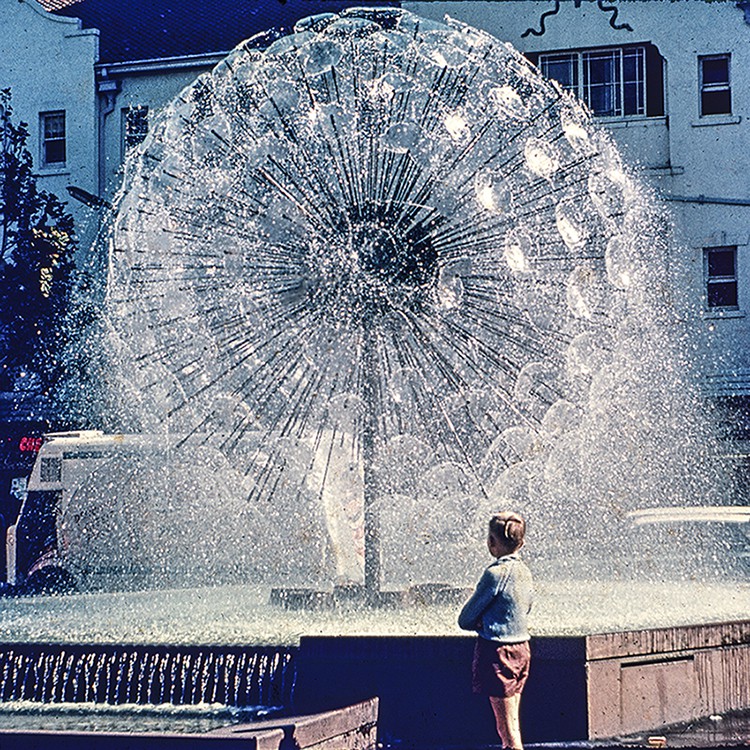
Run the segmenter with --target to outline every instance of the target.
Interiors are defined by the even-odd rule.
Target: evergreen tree
[[[55,195],[37,188],[32,158],[27,148],[28,131],[26,123],[13,124],[10,89],[0,90],[0,389],[48,397],[60,383],[65,373],[61,355],[67,344],[64,322],[70,300],[74,253],[76,246],[73,218]]]

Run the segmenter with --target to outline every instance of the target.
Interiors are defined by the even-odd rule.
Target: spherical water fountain
[[[484,518],[499,503],[511,503],[530,516],[538,554],[565,568],[626,565],[610,549],[623,532],[626,512],[643,506],[708,502],[713,481],[704,481],[706,438],[692,409],[692,384],[680,352],[678,310],[665,278],[669,249],[667,220],[580,103],[538,73],[519,53],[482,32],[453,21],[436,25],[399,10],[353,11],[310,18],[262,51],[247,42],[176,98],[128,166],[111,241],[110,310],[125,362],[116,385],[139,432],[170,433],[188,465],[211,453],[206,504],[215,485],[235,499],[221,509],[216,548],[207,551],[208,567],[229,547],[258,573],[301,583],[364,583],[368,590],[436,581],[469,581]],[[570,545],[551,529],[585,509],[595,517],[570,562]],[[277,546],[291,543],[305,548],[306,568],[285,567]],[[693,433],[683,455],[674,457],[674,431]],[[437,548],[445,561],[437,572],[432,562]]]
[[[710,437],[697,414],[693,375],[683,352],[682,308],[669,286],[669,220],[623,162],[611,138],[572,96],[541,76],[517,51],[484,33],[450,19],[440,25],[399,10],[354,10],[307,19],[262,50],[251,39],[179,95],[128,163],[109,242],[108,310],[118,430],[156,436],[162,449],[130,463],[127,453],[82,482],[61,526],[78,534],[69,558],[81,570],[125,558],[144,562],[151,586],[210,583],[360,588],[372,596],[421,584],[468,584],[481,566],[485,519],[498,505],[513,505],[530,519],[529,557],[540,582],[538,632],[601,630],[692,618],[674,610],[694,599],[690,583],[662,583],[736,562],[710,530],[633,533],[626,514],[642,507],[728,503],[713,467]],[[174,599],[174,611],[146,616],[171,638],[295,640],[300,631],[340,632],[339,619],[312,612],[285,637],[275,615],[245,600],[249,587],[226,587],[211,594],[159,594],[159,605]],[[355,599],[347,626],[365,632],[453,633],[453,610],[440,607],[422,620],[411,612],[361,616]],[[99,497],[130,513],[115,545],[88,543],[83,510]],[[747,584],[713,589],[699,617],[722,619],[747,610]],[[589,597],[595,614],[563,611],[553,601]],[[96,595],[82,596],[90,622],[103,620]],[[133,612],[153,601],[131,593],[126,605]]]

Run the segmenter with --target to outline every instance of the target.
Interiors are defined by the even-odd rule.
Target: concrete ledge
[[[588,738],[594,739],[618,736],[687,721],[705,716],[740,711],[750,706],[750,621],[735,622],[591,635],[586,637],[586,651],[588,707]]]
[[[750,621],[623,632],[561,637],[532,637],[532,665],[521,708],[524,732],[527,743],[574,743],[620,737],[707,716],[750,709]],[[379,740],[385,744],[407,748],[488,747],[498,742],[487,698],[472,694],[470,674],[474,638],[466,636],[413,637],[409,636],[313,636],[301,638],[293,710],[306,713],[379,695]]]
[[[377,744],[378,698],[373,698],[356,704],[338,709],[307,715],[294,716],[223,728],[209,733],[214,737],[231,737],[238,739],[250,738],[268,732],[280,732],[282,736],[280,750],[302,750],[308,748],[319,750],[374,750]]]
[[[375,750],[377,741],[378,698],[374,698],[357,704],[312,715],[291,716],[281,719],[225,727],[201,734],[141,732],[23,731],[0,730],[0,749],[7,750],[99,750],[104,747],[110,750],[211,750],[215,748],[236,748],[240,746],[246,750]]]
[[[5,750],[95,750],[142,750],[215,750],[215,748],[237,748],[237,738],[243,741],[242,750],[279,750],[285,734],[281,729],[270,729],[263,731],[236,737],[228,736],[212,736],[211,733],[199,734],[142,732],[123,733],[101,732],[14,731],[8,730],[0,730],[0,749]]]
[[[629,631],[595,634],[586,636],[586,648],[587,658],[591,660],[627,656],[661,654],[670,652],[750,644],[750,620],[744,621]]]

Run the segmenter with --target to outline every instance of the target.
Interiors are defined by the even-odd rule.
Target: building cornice
[[[213,67],[227,57],[230,50],[202,54],[164,58],[157,58],[142,60],[107,63],[100,63],[95,66],[98,79],[104,79],[126,75],[199,68]]]

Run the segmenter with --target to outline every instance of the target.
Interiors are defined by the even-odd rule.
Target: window
[[[572,92],[585,102],[595,115],[614,117],[645,116],[662,116],[664,112],[663,71],[663,60],[654,45],[644,44],[635,46],[575,51],[540,53],[535,60],[543,75],[559,82],[562,87]]]
[[[40,113],[41,151],[41,166],[46,167],[60,166],[66,163],[66,120],[64,111]]]
[[[579,71],[578,55],[575,53],[564,53],[562,54],[552,54],[540,56],[540,66],[542,74],[546,77],[558,81],[563,88],[579,95],[578,75]]]
[[[736,265],[737,248],[733,246],[704,248],[707,308],[711,309],[722,308],[736,308],[738,304],[738,291]]]
[[[149,129],[149,108],[143,105],[124,108],[122,112],[123,154],[127,154],[132,149],[142,142],[147,136]]]
[[[62,459],[58,457],[41,458],[40,475],[40,481],[45,483],[60,482],[62,478]]]
[[[731,114],[730,59],[729,53],[723,55],[705,56],[699,57],[700,88],[701,104],[701,115]]]
[[[643,47],[630,50],[610,50],[582,53],[584,100],[595,114],[606,116],[645,115],[645,57]]]

